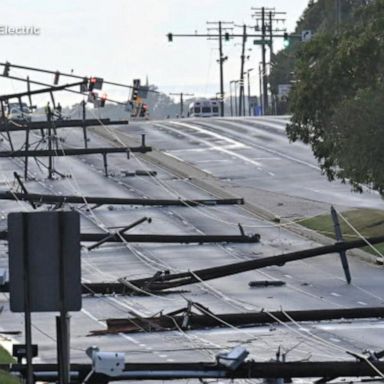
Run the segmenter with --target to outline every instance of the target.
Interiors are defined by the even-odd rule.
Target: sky
[[[150,83],[158,86],[162,92],[193,93],[197,96],[214,96],[219,90],[218,41],[209,41],[204,38],[174,38],[173,42],[168,42],[166,33],[207,33],[207,21],[234,22],[234,33],[241,33],[240,24],[255,25],[251,8],[265,6],[285,13],[286,23],[278,26],[286,27],[288,32],[293,31],[297,20],[307,5],[308,0],[236,0],[135,0],[67,0],[63,1],[41,0],[2,0],[0,6],[0,34],[3,26],[18,27],[23,26],[39,28],[40,33],[35,35],[0,35],[1,57],[0,62],[4,62],[66,72],[73,72],[78,75],[103,77],[108,80],[130,84],[134,78],[140,78],[144,83],[147,77]],[[224,43],[223,50],[228,59],[224,66],[224,81],[227,94],[229,90],[229,81],[239,79],[240,73],[241,38]],[[251,37],[247,44],[247,59],[245,69],[256,68],[251,73],[251,86],[253,95],[258,93],[258,64],[260,60],[260,46],[254,45]],[[25,85],[8,79],[0,79],[1,94],[25,89]],[[11,69],[11,75],[23,77],[28,75],[35,80],[52,83],[53,76]],[[127,100],[129,91],[123,88],[109,87],[104,89],[110,98]],[[68,95],[62,97],[65,104],[77,101]],[[276,42],[275,48],[282,48],[282,41]],[[68,83],[60,78],[61,83]]]

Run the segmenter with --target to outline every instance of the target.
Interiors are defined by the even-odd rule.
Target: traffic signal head
[[[138,89],[134,88],[132,94],[132,100],[135,100],[133,101],[137,100],[138,94]]]
[[[132,95],[132,100],[137,100],[141,83],[140,79],[135,79],[133,80]]]
[[[173,40],[173,34],[172,33],[168,33],[167,35],[169,43],[170,42],[174,41]]]
[[[104,92],[100,98],[100,107],[104,107],[107,99],[107,94],[105,93]]]
[[[8,77],[9,75],[10,67],[10,63],[8,62],[6,62],[4,66],[3,76],[4,76]]]
[[[228,32],[226,32],[224,36],[225,36],[225,41],[229,41],[230,40],[230,36]]]
[[[290,44],[290,42],[289,37],[287,32],[285,32],[284,35],[284,39],[283,43],[285,48],[287,48]]]
[[[54,85],[58,85],[59,81],[60,74],[57,70],[54,75]]]
[[[147,104],[142,104],[140,113],[140,117],[145,117],[148,110],[148,108]]]
[[[94,90],[97,79],[94,77],[91,77],[89,80],[88,89],[91,93]]]

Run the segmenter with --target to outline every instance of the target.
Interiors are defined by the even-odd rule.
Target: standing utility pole
[[[267,66],[266,59],[266,45],[269,45],[270,51],[270,64],[272,63],[273,57],[273,47],[272,45],[273,37],[278,37],[272,33],[281,31],[285,30],[283,29],[274,28],[273,25],[274,22],[282,22],[286,20],[280,18],[276,18],[276,15],[285,14],[285,12],[276,12],[274,8],[268,8],[263,7],[259,8],[251,8],[257,12],[253,15],[256,19],[257,24],[255,29],[259,30],[260,28],[258,23],[261,22],[261,40],[260,44],[262,49],[262,82],[262,91],[259,92],[263,94],[263,99],[262,101],[264,114],[268,112],[269,105],[268,90],[268,78],[266,66]],[[268,22],[267,17],[266,12],[268,12]],[[269,36],[267,37],[267,31]]]
[[[228,58],[223,58],[222,41],[222,26],[221,21],[218,22],[219,28],[219,54],[220,74],[220,114],[222,118],[224,115],[224,84],[223,65],[224,61]]]
[[[265,9],[266,8],[262,7],[262,38],[262,74],[263,96],[263,107],[264,113],[266,113],[268,109],[268,83],[266,71],[266,53],[265,42],[266,35],[265,14]]]
[[[220,114],[223,118],[224,114],[224,98],[225,94],[224,89],[224,82],[223,63],[229,58],[223,55],[223,48],[222,41],[224,36],[225,40],[227,41],[231,38],[240,36],[227,33],[228,28],[223,25],[233,24],[233,22],[225,22],[219,21],[217,22],[207,22],[207,24],[213,24],[217,26],[213,28],[209,28],[217,31],[217,34],[210,33],[204,34],[197,34],[199,33],[191,34],[178,34],[168,33],[167,36],[169,42],[173,42],[173,37],[205,37],[209,39],[219,39],[219,58],[217,61],[220,67],[220,90],[219,95],[220,101]]]
[[[245,115],[245,108],[244,103],[245,105],[244,88],[244,72],[245,52],[245,46],[247,37],[247,33],[246,30],[247,26],[243,24],[243,31],[242,48],[241,61],[240,78],[239,99],[239,116]]]
[[[175,96],[180,96],[180,117],[183,117],[184,111],[184,101],[183,97],[186,96],[194,96],[194,94],[186,93],[182,93],[182,92],[180,93],[170,93],[170,95]]]
[[[225,22],[219,21],[217,22],[207,22],[207,24],[211,25],[213,24],[218,26],[210,29],[215,29],[218,31],[219,49],[219,57],[218,61],[220,70],[220,90],[219,94],[220,100],[219,99],[220,107],[220,116],[223,117],[225,113],[224,112],[224,98],[225,94],[224,89],[224,71],[223,66],[224,62],[229,58],[223,55],[223,46],[222,42],[223,38],[223,32],[225,35],[225,39],[229,41],[229,34],[223,26],[225,24],[233,24],[233,22]]]

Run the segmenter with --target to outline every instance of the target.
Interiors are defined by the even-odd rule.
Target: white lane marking
[[[332,292],[331,295],[336,297],[340,297],[341,295],[335,292]]]
[[[194,130],[209,136],[214,137],[221,140],[231,144],[233,149],[236,148],[247,148],[248,146],[240,142],[214,132],[209,131],[205,129],[190,124],[177,122],[172,122],[173,124],[183,126]],[[179,131],[175,131],[179,133],[181,132]]]
[[[185,161],[181,158],[173,154],[166,151],[165,151],[167,154],[169,156],[176,159],[177,160],[184,163]]]
[[[358,301],[357,303],[363,306],[369,305],[368,304],[362,301]]]
[[[100,325],[101,325],[106,328],[107,328],[107,325],[103,322],[98,319],[93,315],[89,312],[83,308],[82,307],[81,312],[82,312],[91,319],[95,321]]]
[[[258,167],[261,167],[261,163],[258,162],[250,159],[245,156],[236,153],[223,147],[218,146],[213,144],[208,141],[184,132],[177,131],[177,130],[178,129],[167,126],[163,126],[159,124],[155,124],[155,126],[161,126],[171,131],[176,131],[188,138],[194,138],[194,139],[204,143],[205,144],[215,150],[226,154],[239,159],[245,162],[249,163]],[[196,126],[196,130],[200,131],[209,132],[198,128]],[[187,129],[191,126],[187,125]],[[176,123],[179,124],[183,124],[181,123]],[[194,128],[193,126],[190,127]],[[243,147],[245,147],[244,144]]]
[[[318,166],[308,162],[283,153],[265,146],[256,144],[257,143],[251,143],[253,144],[249,147],[260,149],[264,151],[285,159],[304,165],[317,170],[321,170],[322,169]],[[222,131],[228,129],[221,126],[215,126]],[[237,124],[233,122],[229,121],[227,122],[229,123],[236,126]],[[240,122],[237,125],[245,125]]]
[[[209,147],[205,147],[201,148],[201,147],[199,148],[192,148],[180,149],[176,149],[166,150],[165,152],[174,154],[175,153],[193,152],[205,152],[209,149],[210,149]]]

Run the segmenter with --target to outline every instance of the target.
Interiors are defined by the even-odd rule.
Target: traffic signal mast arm
[[[60,86],[50,86],[52,87],[37,90],[33,90],[25,92],[18,93],[5,95],[1,95],[0,97],[0,101],[4,101],[13,98],[20,98],[24,96],[46,93],[64,90],[66,90],[66,88],[78,86],[82,85],[86,82],[83,81],[81,82],[73,83]]]
[[[0,77],[4,77],[13,80],[25,82],[29,82],[31,84],[49,87],[53,88],[57,88],[58,87],[53,87],[49,84],[41,82],[30,80],[26,80],[28,79],[12,76],[6,76],[0,73]],[[83,92],[65,88],[64,91],[82,95],[86,95],[89,93],[87,92]],[[106,98],[106,100],[115,104],[122,105],[126,105],[126,103],[115,100],[108,98]],[[101,97],[95,94],[95,97],[98,99],[102,98]],[[82,82],[78,84],[85,84]],[[0,65],[2,65],[1,62]]]
[[[58,81],[59,76],[69,77],[79,79],[85,79],[85,78],[89,79],[93,77],[93,76],[86,77],[77,75],[70,73],[61,72],[57,70],[56,71],[27,66],[12,64],[8,62],[4,63],[0,63],[0,66],[4,66],[7,71],[8,75],[4,74],[3,77],[9,77],[9,72],[10,68],[20,69],[25,70],[32,71],[54,75],[54,84],[56,80]],[[132,89],[132,86],[126,84],[113,82],[104,80],[104,84],[122,87]],[[152,90],[148,91],[155,93],[159,93],[158,91]]]

